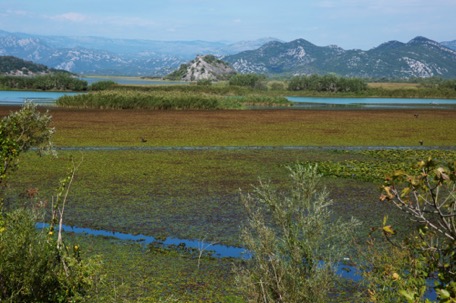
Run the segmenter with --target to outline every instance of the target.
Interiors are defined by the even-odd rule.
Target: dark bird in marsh
[[[148,142],[146,141],[148,140],[143,137],[139,138],[141,139],[141,142],[146,143],[144,142]]]
[[[423,142],[425,141],[421,140],[419,142],[421,146],[425,143]]]
[[[419,117],[419,114],[414,114],[414,117],[417,118]]]

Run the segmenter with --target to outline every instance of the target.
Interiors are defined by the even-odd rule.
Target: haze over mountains
[[[406,43],[395,41],[386,42],[370,50],[345,50],[336,46],[317,46],[303,39],[286,42],[271,38],[233,43],[198,41],[167,41],[112,39],[96,37],[73,37],[33,35],[0,31],[0,56],[10,55],[52,67],[82,74],[140,76],[164,76],[179,68],[180,65],[193,59],[198,55],[212,54],[231,64],[236,71],[243,73],[252,72],[276,75],[286,75],[316,73],[335,73],[342,76],[350,76],[380,78],[401,78],[438,76],[445,78],[456,78],[456,40],[439,43],[423,37],[417,37]]]

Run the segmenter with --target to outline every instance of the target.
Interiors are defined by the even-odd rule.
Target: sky
[[[70,36],[96,36],[112,38],[171,41],[182,40],[187,41],[196,40],[234,42],[271,37],[286,41],[302,38],[318,46],[337,45],[345,49],[359,49],[368,50],[390,40],[406,42],[417,36],[423,36],[439,42],[456,40],[456,0],[0,0],[0,30],[32,34]]]

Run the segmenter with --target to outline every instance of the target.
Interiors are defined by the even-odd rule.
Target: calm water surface
[[[62,96],[66,95],[70,95],[81,94],[74,92],[56,92],[34,91],[0,91],[0,105],[20,105],[27,101],[36,103],[37,104],[43,104],[50,105],[54,104],[57,99]]]
[[[405,98],[335,98],[313,97],[287,97],[288,100],[295,103],[298,108],[369,108],[373,109],[390,108],[408,108],[412,109],[427,108],[436,108],[443,109],[456,108],[456,99],[427,99]]]

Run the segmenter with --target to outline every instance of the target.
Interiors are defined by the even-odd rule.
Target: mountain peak
[[[439,43],[435,41],[422,36],[417,36],[408,42],[407,44],[411,45],[412,44],[430,44],[434,45]]]
[[[396,40],[393,40],[386,42],[379,45],[379,46],[373,49],[379,50],[383,50],[399,48],[405,45],[403,44],[405,43],[400,42]]]

